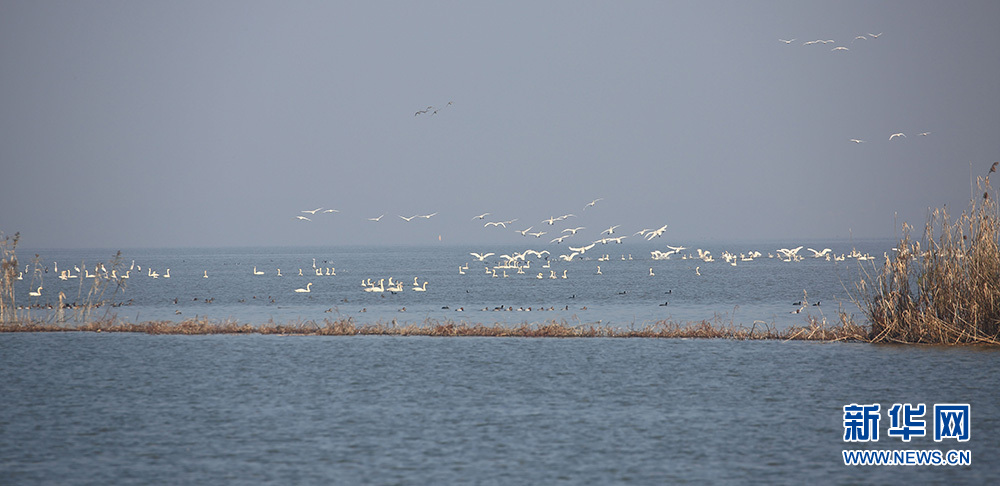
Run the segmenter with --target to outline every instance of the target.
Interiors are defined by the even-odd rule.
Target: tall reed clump
[[[15,233],[14,237],[4,236],[0,233],[4,237],[0,241],[0,283],[0,323],[8,323],[17,321],[17,311],[15,297],[14,284],[17,279],[18,273],[18,261],[16,257],[16,246],[19,239],[19,233]]]
[[[999,162],[993,164],[986,176],[978,179],[977,185],[982,196],[973,198],[968,209],[953,223],[946,208],[935,209],[928,218],[922,242],[910,238],[910,226],[904,224],[902,238],[893,257],[887,258],[882,268],[863,275],[857,286],[861,300],[858,304],[870,322],[868,341],[875,342],[922,343],[935,344],[1000,344],[1000,214],[995,193],[991,194],[990,175],[996,171]]]

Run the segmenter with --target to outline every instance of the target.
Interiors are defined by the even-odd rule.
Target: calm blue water
[[[666,319],[684,322],[705,319],[750,326],[756,321],[783,326],[804,324],[806,314],[835,321],[839,303],[852,313],[858,310],[849,299],[861,265],[855,258],[840,262],[812,258],[805,247],[799,253],[806,259],[790,263],[779,260],[775,250],[787,245],[761,243],[737,243],[724,245],[693,245],[681,255],[696,254],[697,247],[710,251],[717,261],[708,263],[675,255],[669,260],[651,260],[650,250],[667,250],[666,246],[646,244],[600,245],[567,263],[556,257],[569,251],[563,244],[514,247],[374,247],[189,249],[124,250],[123,261],[131,269],[126,290],[115,295],[113,300],[131,305],[105,310],[124,320],[180,320],[191,317],[230,318],[253,324],[352,317],[361,322],[391,321],[420,323],[427,319],[516,324],[554,320],[572,323],[597,323],[623,327],[640,326]],[[81,278],[64,281],[57,278],[58,272],[77,267],[95,274],[95,266],[112,258],[113,250],[41,250],[40,273],[29,270],[17,285],[19,304],[58,306],[58,293],[65,294],[67,302],[83,302],[93,280]],[[838,256],[856,250],[876,256],[880,265],[893,240],[855,242],[801,242],[818,249],[830,247]],[[547,259],[529,256],[530,267],[519,275],[516,269],[495,269],[502,255],[531,249],[551,251]],[[387,281],[390,277],[405,284],[402,292],[371,293],[362,291],[362,280]],[[757,250],[764,256],[733,266],[722,260],[722,252],[747,253]],[[415,277],[419,283],[428,282],[426,293],[411,291]],[[22,270],[35,251],[20,251]],[[810,304],[799,314],[791,314],[805,296]],[[498,254],[478,262],[469,252]],[[149,278],[151,269],[163,276],[169,268],[171,278]],[[294,293],[311,282],[311,293]],[[41,285],[41,298],[27,295]],[[31,314],[37,318],[52,314],[36,310]],[[313,260],[324,276],[316,275]],[[498,306],[513,311],[493,312]],[[336,276],[324,275],[333,267]],[[253,275],[254,267],[264,275]],[[467,265],[464,276],[458,270]]]
[[[397,337],[163,336],[83,333],[49,334],[0,334],[0,482],[7,484],[210,484],[225,483],[324,484],[647,484],[694,483],[837,484],[880,483],[995,484],[1000,478],[1000,411],[995,376],[1000,360],[997,350],[783,342],[741,342],[716,340],[452,338]],[[859,448],[843,442],[842,406],[852,403],[897,403],[971,403],[971,441],[961,444],[916,437],[907,445],[886,436],[888,418],[883,413],[881,441],[868,447],[886,449],[971,449],[971,467],[850,467],[843,465],[841,450]]]

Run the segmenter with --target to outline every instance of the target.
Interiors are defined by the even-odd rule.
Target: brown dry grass
[[[227,334],[338,336],[370,335],[455,337],[470,336],[491,337],[562,338],[688,338],[754,340],[808,340],[817,341],[862,340],[866,334],[864,329],[849,322],[829,327],[825,321],[811,319],[809,325],[779,330],[759,321],[750,327],[706,321],[682,324],[666,321],[661,321],[639,328],[624,328],[595,324],[583,324],[573,325],[564,321],[551,321],[513,325],[428,320],[420,324],[399,325],[394,322],[383,322],[360,324],[348,318],[336,320],[325,319],[322,323],[303,321],[281,324],[270,322],[256,327],[230,320],[191,319],[179,322],[159,321],[129,323],[106,320],[77,325],[60,325],[42,322],[28,321],[0,324],[0,332],[123,332],[190,335]]]
[[[1000,344],[1000,224],[996,194],[991,195],[989,175],[995,172],[998,163],[994,163],[986,177],[979,179],[978,186],[982,196],[972,199],[969,208],[953,223],[946,208],[934,210],[928,218],[922,241],[914,241],[910,236],[911,227],[904,224],[902,238],[893,257],[887,259],[883,266],[865,273],[857,285],[859,305],[871,324],[866,340],[872,342],[942,344]]]

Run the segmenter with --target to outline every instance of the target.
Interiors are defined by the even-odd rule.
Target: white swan
[[[207,272],[207,270],[205,270],[203,276],[203,278],[209,278]]]
[[[296,216],[297,219],[307,221],[311,221],[311,219],[307,217],[299,215],[300,216]]]
[[[422,287],[413,286],[412,290],[415,291],[423,292],[427,290],[426,289],[428,282],[426,281],[424,281]]]
[[[383,214],[379,216],[374,218],[367,218],[367,220],[375,222],[379,222],[382,218],[385,215]]]
[[[585,211],[587,207],[594,207],[598,201],[600,201],[604,199],[602,198],[598,198],[594,200],[593,200],[584,207],[584,209]]]
[[[384,292],[384,286],[383,286],[385,279],[380,279],[378,287],[373,284],[364,288],[364,291],[369,292]]]
[[[649,271],[649,276],[655,276],[652,266],[651,268],[650,266]]]
[[[494,255],[496,253],[491,252],[483,254],[473,252],[469,254],[479,260],[477,261],[483,261],[490,256]]]
[[[832,251],[832,250],[828,248],[824,248],[822,251],[818,251],[814,249],[810,248],[807,248],[807,250],[813,253],[813,257],[816,258],[820,258],[825,256]]]
[[[662,236],[665,232],[668,226],[669,225],[664,225],[659,228],[648,233],[644,236],[648,240],[652,240],[653,238]]]
[[[254,266],[253,271],[253,275],[262,275],[265,273],[262,271],[258,271],[256,266]]]
[[[312,282],[308,283],[306,288],[299,288],[294,290],[294,292],[299,293],[307,293],[311,292],[311,288]]]
[[[33,291],[29,292],[29,296],[37,297],[41,295],[42,286],[39,286],[36,291]]]
[[[170,278],[170,269],[168,268],[163,276],[165,278]]]
[[[904,133],[900,132],[899,133],[895,133],[890,135],[889,139],[890,141],[894,139],[896,137],[901,137],[905,138],[906,136]]]

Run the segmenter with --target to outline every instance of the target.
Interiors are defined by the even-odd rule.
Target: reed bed
[[[0,236],[4,237],[0,241],[0,322],[12,322],[18,320],[18,315],[15,297],[14,284],[18,277],[18,272],[19,264],[16,255],[16,247],[20,236],[18,232],[13,236],[6,236],[0,231]]]
[[[337,320],[325,319],[321,322],[301,321],[280,324],[272,322],[257,326],[229,320],[190,319],[179,322],[159,321],[132,323],[110,320],[95,321],[76,325],[56,324],[47,322],[27,321],[0,323],[0,332],[119,332],[185,335],[240,334],[321,336],[349,336],[372,335],[397,336],[464,337],[578,338],[683,338],[757,340],[859,341],[864,339],[866,332],[864,328],[848,323],[829,326],[823,321],[812,319],[808,325],[779,330],[761,321],[749,327],[718,322],[702,321],[682,324],[668,321],[661,321],[638,328],[631,326],[627,328],[596,324],[572,324],[563,320],[513,325],[429,320],[423,322],[400,325],[395,322],[357,323],[351,318]]]
[[[981,344],[1000,345],[1000,226],[996,194],[990,186],[990,175],[996,171],[999,162],[993,164],[986,176],[978,179],[977,185],[982,196],[973,198],[968,209],[956,220],[952,220],[946,208],[936,209],[929,215],[922,241],[911,238],[912,227],[903,224],[903,235],[893,256],[888,257],[881,268],[873,267],[871,273],[866,270],[857,285],[858,296],[855,300],[871,324],[865,341],[882,343],[961,344]]]

